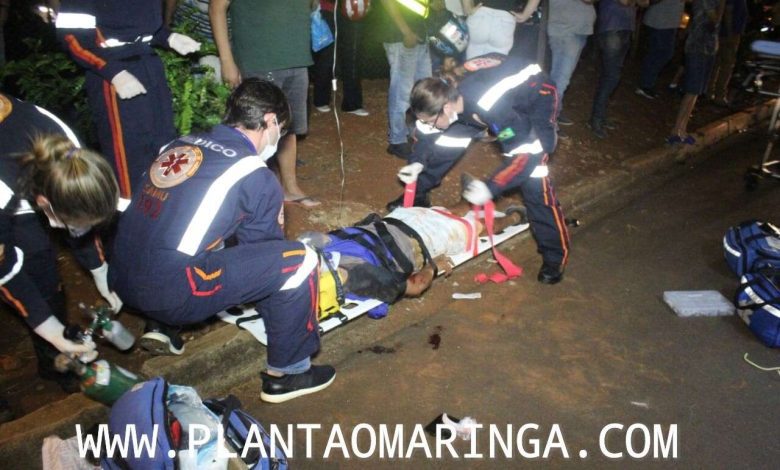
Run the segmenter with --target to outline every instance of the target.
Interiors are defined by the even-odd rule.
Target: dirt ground
[[[333,113],[311,113],[309,135],[299,143],[299,180],[302,187],[323,203],[321,207],[309,210],[293,205],[286,206],[287,237],[293,237],[305,230],[326,230],[353,223],[372,211],[382,211],[386,202],[400,194],[401,188],[394,175],[403,162],[385,152],[387,123],[386,114],[387,80],[364,80],[364,105],[372,113],[368,118],[339,113],[338,125]],[[622,82],[612,99],[608,114],[620,126],[604,140],[597,139],[586,127],[597,79],[598,62],[593,52],[586,48],[565,97],[565,114],[576,123],[563,129],[569,138],[561,139],[551,162],[551,173],[559,194],[565,193],[566,188],[581,178],[602,174],[628,157],[661,145],[672,126],[680,97],[664,91],[657,100],[651,101],[633,94],[637,79],[638,60],[629,58]],[[22,321],[3,304],[6,334],[0,338],[0,397],[8,400],[19,416],[65,396],[55,384],[39,379],[36,374],[35,357]],[[497,147],[491,144],[475,144],[432,196],[433,204],[448,206],[459,200],[459,176],[464,171],[481,176],[487,174],[501,162]],[[70,255],[63,252],[59,257],[61,272],[67,293],[71,320],[86,324],[86,319],[79,317],[76,307],[79,301],[93,303],[100,300],[89,275],[78,268]],[[138,349],[123,355],[106,344],[100,347],[101,356],[131,370],[138,370],[148,355]],[[693,130],[730,113],[729,109],[719,108],[707,103],[700,103],[688,128]],[[141,335],[143,324],[138,316],[126,311],[120,318],[135,335]],[[223,325],[215,321],[186,332],[185,338],[190,339]],[[661,82],[665,87],[672,71],[668,69]],[[343,161],[340,151],[343,140]]]

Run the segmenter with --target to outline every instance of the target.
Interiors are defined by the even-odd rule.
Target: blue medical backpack
[[[138,384],[119,398],[111,408],[108,426],[110,433],[124,435],[129,426],[134,426],[136,436],[152,436],[155,424],[157,428],[157,438],[154,444],[154,456],[145,449],[138,455],[131,453],[125,456],[112,455],[110,459],[105,455],[101,460],[101,468],[111,470],[174,470],[178,468],[176,457],[169,457],[169,451],[173,449],[173,442],[170,430],[172,415],[167,408],[168,384],[163,378],[159,377]],[[230,395],[226,398],[205,400],[202,403],[221,419],[225,438],[238,455],[241,456],[251,428],[256,427],[262,440],[265,451],[265,456],[256,448],[251,448],[243,459],[249,469],[264,470],[286,470],[288,466],[286,457],[282,450],[275,446],[272,454],[270,437],[258,421],[241,409],[241,404],[236,397]]]
[[[746,274],[741,278],[741,282],[735,294],[735,304],[739,315],[745,322],[753,333],[766,345],[770,347],[780,347],[780,269],[770,270],[766,268],[763,272],[751,273]]]
[[[724,252],[726,260],[732,270],[740,277],[746,274],[769,268],[780,268],[780,230],[773,224],[753,220],[742,223],[729,229],[723,239]]]

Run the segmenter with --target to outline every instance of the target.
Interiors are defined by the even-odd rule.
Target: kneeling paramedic
[[[127,304],[141,311],[152,320],[140,342],[143,347],[160,354],[182,354],[183,346],[177,327],[202,321],[227,308],[252,301],[264,319],[268,334],[267,371],[262,372],[262,400],[277,403],[324,389],[336,378],[332,366],[311,366],[310,357],[319,350],[320,342],[317,320],[318,257],[315,251],[299,242],[285,240],[283,232],[283,192],[275,176],[265,163],[273,154],[290,118],[289,106],[281,90],[268,81],[253,78],[244,81],[228,98],[225,120],[208,133],[186,136],[167,144],[152,164],[119,223],[110,275],[113,286]]]
[[[563,215],[548,175],[547,156],[555,149],[557,137],[555,120],[557,101],[557,90],[538,65],[521,58],[511,58],[498,54],[490,54],[466,61],[455,75],[463,77],[458,84],[456,79],[428,78],[418,81],[411,92],[410,108],[415,117],[415,144],[407,166],[402,168],[398,176],[406,184],[417,180],[417,190],[414,205],[429,206],[429,192],[441,183],[442,179],[464,154],[473,139],[486,136],[485,131],[495,134],[506,160],[486,181],[472,180],[464,184],[463,198],[473,204],[481,206],[504,193],[518,190],[523,197],[532,231],[543,259],[537,280],[551,285],[560,281],[568,259],[569,239]],[[402,197],[388,204],[388,209],[401,204]]]
[[[34,333],[32,341],[38,360],[38,373],[42,378],[54,380],[68,393],[79,391],[78,379],[73,373],[61,374],[54,369],[53,360],[60,352],[74,356],[94,357],[94,342],[78,343],[64,337],[67,323],[66,301],[57,267],[56,252],[46,226],[67,230],[66,240],[80,265],[91,271],[98,290],[117,313],[122,304],[118,296],[108,289],[107,270],[100,239],[92,227],[112,220],[116,212],[119,190],[111,168],[102,156],[82,148],[72,130],[53,114],[32,104],[0,94],[0,246],[0,297],[20,314]]]

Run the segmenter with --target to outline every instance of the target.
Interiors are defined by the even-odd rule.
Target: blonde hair
[[[44,196],[50,203],[55,213],[65,223],[95,225],[109,220],[115,215],[119,194],[118,185],[112,169],[104,158],[93,151],[75,147],[69,139],[62,135],[39,135],[34,138],[30,151],[19,156],[19,161],[22,168],[18,184],[24,197],[32,199],[39,195]]]

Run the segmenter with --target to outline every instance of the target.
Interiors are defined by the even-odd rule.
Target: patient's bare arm
[[[411,275],[406,282],[406,290],[404,295],[408,297],[418,297],[429,288],[432,283],[434,275],[433,268],[431,265],[426,265],[422,270]]]

